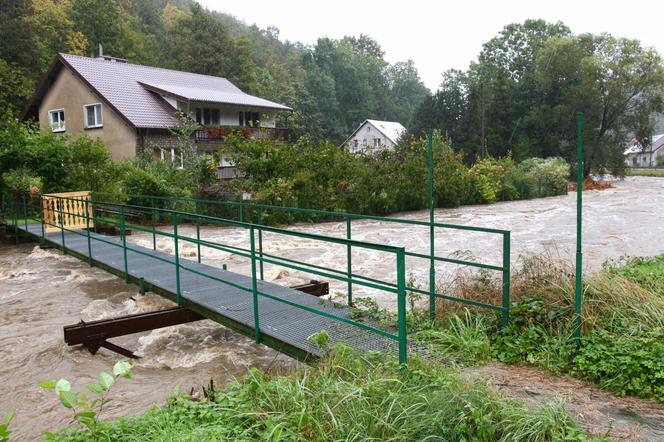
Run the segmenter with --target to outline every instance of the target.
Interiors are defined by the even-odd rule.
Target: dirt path
[[[664,405],[653,401],[628,397],[621,398],[602,390],[591,384],[566,376],[556,376],[536,368],[504,365],[500,363],[493,363],[483,367],[465,369],[463,374],[470,377],[482,376],[488,379],[491,385],[504,394],[534,404],[540,404],[557,396],[565,398],[565,407],[570,415],[576,419],[586,431],[595,436],[610,436],[613,440],[659,442],[664,441]]]

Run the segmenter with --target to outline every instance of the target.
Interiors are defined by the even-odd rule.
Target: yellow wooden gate
[[[48,194],[42,196],[42,203],[44,219],[44,226],[45,232],[59,231],[61,227],[68,230],[83,229],[87,227],[93,228],[93,210],[90,191],[79,191],[75,192],[69,192]],[[87,208],[89,221],[86,221],[86,200],[87,202]]]

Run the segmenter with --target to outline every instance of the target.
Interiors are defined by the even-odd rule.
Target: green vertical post
[[[89,211],[89,201],[86,197],[85,201],[85,207],[86,229],[87,242],[88,254],[88,262],[91,267],[92,265],[91,241],[90,232],[90,227],[89,220],[90,222]]]
[[[15,241],[17,245],[19,244],[18,227],[18,195],[14,194],[12,199],[13,201],[13,222]]]
[[[429,315],[431,321],[435,320],[436,310],[435,294],[436,290],[435,269],[435,240],[434,217],[434,200],[433,149],[433,131],[430,127],[428,131],[428,180],[429,218],[430,263],[429,274]]]
[[[264,273],[263,252],[263,236],[262,229],[259,228],[258,233],[258,238],[259,256],[260,258],[259,263],[260,279],[264,281]]]
[[[201,255],[200,234],[200,224],[199,207],[199,203],[197,199],[195,202],[196,230],[197,244],[197,257],[198,263],[201,263]]]
[[[504,327],[508,325],[509,321],[510,297],[510,276],[511,272],[510,268],[511,258],[511,248],[510,231],[503,233],[503,238],[502,277],[502,326]]]
[[[238,210],[239,208],[238,218],[239,222],[243,222],[243,206],[242,195],[239,195],[238,201],[239,199]]]
[[[251,260],[252,282],[253,311],[254,321],[255,343],[261,343],[259,316],[258,297],[256,263],[255,238],[254,237],[254,228],[253,224],[250,228],[250,246]]]
[[[353,297],[352,293],[353,289],[352,278],[352,248],[351,244],[347,244],[346,252],[347,258],[347,279],[348,277],[347,286],[347,297],[348,305],[351,306],[353,305]],[[347,216],[346,219],[346,237],[348,240],[352,239],[351,226],[351,217]]]
[[[154,198],[150,198],[151,204],[151,226],[152,230],[153,248],[156,252],[156,228],[155,223],[156,225],[155,216],[155,209]]]
[[[263,234],[262,229],[259,228],[258,235],[259,257],[261,258],[259,263],[260,273],[260,279],[264,281],[264,273],[263,252]],[[262,225],[262,211],[259,210],[257,214],[258,215],[257,224]]]
[[[181,306],[181,292],[180,269],[179,254],[178,231],[178,216],[177,212],[173,211],[172,214],[172,224],[173,228],[174,248],[175,259],[176,275],[176,302],[178,306]]]
[[[26,195],[24,192],[22,195],[23,210],[24,218],[24,223],[25,233],[27,237],[28,229],[28,207],[26,199]]]
[[[122,242],[123,249],[124,269],[124,279],[127,284],[129,282],[128,263],[127,252],[126,235],[126,231],[125,210],[124,205],[120,205],[119,209],[120,215],[120,230]]]
[[[577,229],[576,258],[575,304],[574,331],[577,344],[580,344],[581,337],[582,313],[582,257],[582,219],[583,215],[582,204],[583,178],[584,161],[583,146],[584,114],[580,112],[577,116]]]
[[[406,312],[406,288],[405,265],[405,248],[399,248],[396,255],[397,271],[397,302],[398,312],[398,337],[399,359],[400,364],[407,364],[407,335]]]
[[[59,212],[60,224],[61,231],[62,247],[63,254],[66,254],[65,241],[64,227],[63,208],[63,203],[64,199],[61,197],[57,199],[58,203]]]

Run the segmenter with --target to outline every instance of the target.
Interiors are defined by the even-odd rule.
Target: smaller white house
[[[363,151],[369,153],[388,148],[390,149],[396,146],[400,138],[406,131],[405,127],[398,122],[384,121],[366,119],[347,139],[342,146],[348,148],[351,153],[355,153]]]
[[[664,163],[664,134],[660,134],[652,137],[652,140],[650,149],[644,150],[640,144],[635,140],[631,141],[624,153],[625,157],[625,164],[629,167],[653,167]]]

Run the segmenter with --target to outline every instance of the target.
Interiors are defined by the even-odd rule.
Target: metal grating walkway
[[[397,342],[381,335],[274,300],[259,295],[259,318],[261,334],[277,344],[272,346],[281,351],[295,355],[283,347],[294,347],[295,352],[320,356],[319,349],[306,339],[313,334],[325,330],[330,336],[332,343],[341,342],[358,349],[372,351],[385,351],[395,354],[399,351]],[[251,285],[251,277],[203,264],[180,257],[180,265],[194,270],[248,288],[246,291],[197,274],[184,268],[180,270],[181,297],[184,305],[204,316],[240,331],[254,330],[254,323]],[[140,250],[143,254],[127,249],[127,265],[129,274],[138,280],[142,279],[171,299],[175,299],[176,288],[175,261],[173,255],[131,244],[132,248]],[[321,299],[294,289],[263,281],[258,281],[258,291],[314,309],[350,319],[350,309],[344,305]],[[124,272],[124,258],[121,240],[90,232],[92,259],[120,273]],[[64,241],[66,250],[88,259],[87,237],[82,231],[76,232],[64,231]],[[62,231],[45,234],[44,240],[62,249]],[[41,225],[29,224],[26,232],[37,238],[41,238]],[[19,225],[19,230],[26,231],[26,226]]]

